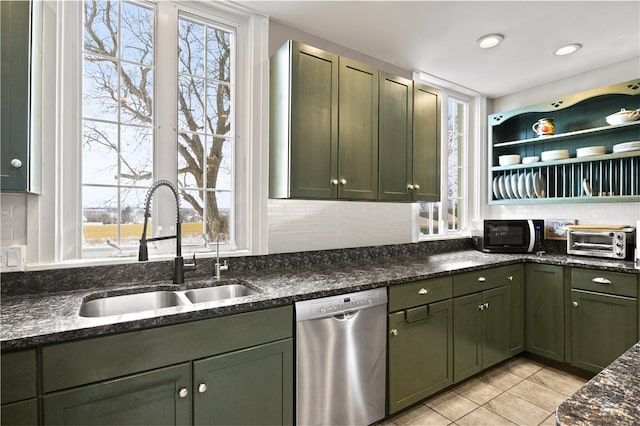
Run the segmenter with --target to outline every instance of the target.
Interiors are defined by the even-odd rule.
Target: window
[[[221,235],[227,249],[248,248],[250,236],[246,228],[251,216],[238,210],[238,205],[249,206],[248,184],[251,174],[248,162],[249,147],[238,146],[238,111],[245,113],[244,126],[250,126],[250,110],[237,107],[238,95],[238,31],[248,31],[246,21],[233,19],[227,10],[212,10],[212,5],[183,6],[178,2],[153,2],[129,0],[85,0],[83,8],[82,149],[81,197],[82,201],[82,257],[100,257],[111,254],[135,253],[142,230],[146,192],[155,180],[166,179],[176,184],[180,195],[183,247],[200,250]],[[155,199],[164,196],[161,189],[155,192],[149,235],[174,234],[175,208],[170,198],[166,198],[161,209]],[[242,170],[247,175],[237,179],[236,170]]]
[[[442,159],[443,168],[446,172],[446,187],[441,189],[441,202],[420,202],[420,232],[421,236],[445,235],[459,232],[465,228],[466,209],[465,199],[466,179],[465,171],[467,142],[469,137],[469,102],[450,96],[446,96],[447,114],[447,131],[446,146],[442,151],[447,157]],[[441,178],[445,179],[444,173]]]

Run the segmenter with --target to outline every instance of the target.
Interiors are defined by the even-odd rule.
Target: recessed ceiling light
[[[490,34],[484,36],[477,40],[477,43],[480,48],[491,48],[496,46],[502,42],[504,38],[503,35],[499,34]]]
[[[573,53],[580,49],[582,47],[581,44],[573,43],[575,44],[570,44],[562,46],[555,51],[555,55],[560,56],[568,55]]]

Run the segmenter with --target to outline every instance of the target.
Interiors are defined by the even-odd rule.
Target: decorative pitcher
[[[532,128],[538,137],[539,136],[553,135],[555,132],[555,127],[553,123],[553,118],[540,118],[537,122],[533,124]]]

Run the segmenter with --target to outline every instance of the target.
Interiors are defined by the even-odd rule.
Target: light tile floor
[[[434,425],[492,425],[555,425],[555,409],[564,400],[585,384],[587,380],[538,363],[523,357],[517,357],[428,400],[405,412],[383,422],[381,426]]]

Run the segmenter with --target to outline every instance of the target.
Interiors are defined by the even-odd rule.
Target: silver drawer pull
[[[390,332],[391,335],[396,336],[398,335],[398,330],[396,329],[392,329]]]
[[[424,288],[421,288],[418,292],[419,295],[424,295],[428,294],[429,290]]]
[[[597,277],[592,279],[592,282],[599,284],[606,284],[608,285],[613,283],[608,279],[601,277]]]
[[[188,395],[189,394],[187,388],[180,388],[178,394],[180,398],[186,398]]]
[[[479,282],[485,282],[486,280],[486,278],[484,277],[480,277],[476,280]]]

